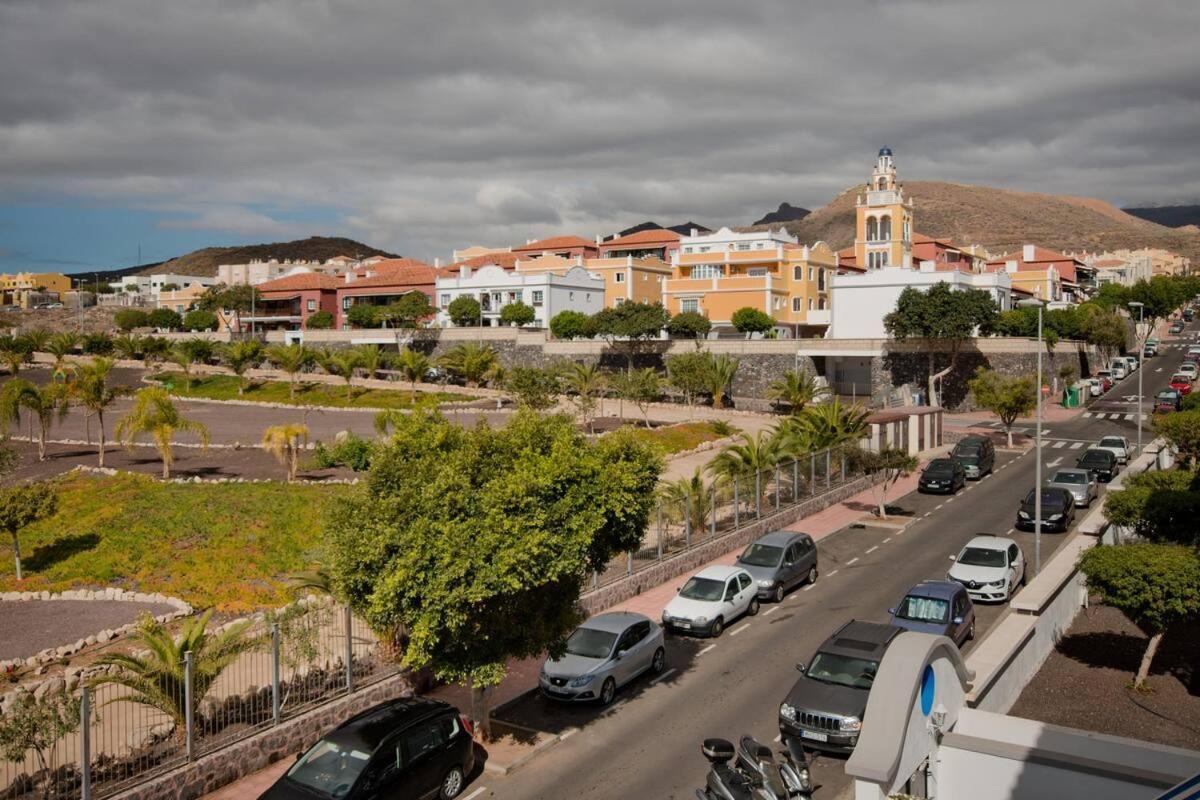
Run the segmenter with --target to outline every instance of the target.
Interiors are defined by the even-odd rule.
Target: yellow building
[[[514,266],[517,272],[532,274],[543,272],[550,272],[563,275],[572,267],[581,266],[594,275],[603,279],[605,283],[604,302],[606,307],[614,307],[626,302],[659,303],[663,301],[663,282],[672,275],[672,266],[653,258],[639,258],[631,256],[604,258],[565,257],[553,255],[547,255],[532,259],[517,259]]]
[[[13,274],[0,274],[0,292],[3,296],[3,303],[27,307],[27,302],[32,295],[41,295],[45,293],[56,293],[60,299],[71,287],[71,278],[61,273],[37,273],[24,272]]]
[[[854,249],[856,264],[868,270],[892,266],[912,268],[912,201],[904,196],[903,188],[896,180],[896,170],[891,149],[881,148],[866,193],[857,197],[856,234]]]
[[[786,229],[742,233],[723,228],[715,233],[682,237],[679,250],[672,256],[672,274],[663,287],[664,305],[671,314],[692,311],[706,315],[715,327],[732,327],[732,315],[739,309],[752,306],[777,320],[777,334],[797,337],[822,335],[830,320],[829,292],[830,280],[839,267],[836,253],[822,241],[812,246],[802,245]]]
[[[159,291],[157,303],[157,308],[165,308],[175,311],[181,315],[187,312],[208,289],[197,282],[180,289],[171,291]]]

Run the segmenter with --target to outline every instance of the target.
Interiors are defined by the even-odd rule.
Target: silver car
[[[1089,507],[1092,502],[1098,495],[1098,484],[1094,476],[1087,470],[1070,468],[1072,469],[1059,469],[1048,482],[1047,487],[1064,489],[1071,493],[1076,507]]]
[[[611,612],[589,618],[568,637],[564,656],[544,661],[539,676],[539,688],[543,695],[554,700],[581,702],[597,701],[604,706],[611,703],[618,688],[628,683],[646,671],[661,673],[665,666],[664,634],[661,627],[643,615],[630,612]]]

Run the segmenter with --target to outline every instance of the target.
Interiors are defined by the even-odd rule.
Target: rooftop
[[[568,235],[547,238],[511,248],[514,253],[527,253],[578,247],[597,248],[596,242],[577,236]]]
[[[316,273],[308,272],[289,275],[273,280],[258,284],[257,288],[261,292],[306,290],[334,290],[343,284],[342,278]]]

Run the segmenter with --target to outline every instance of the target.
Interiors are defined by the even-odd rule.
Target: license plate
[[[801,731],[802,738],[805,738],[822,742],[827,742],[828,738],[827,734],[819,732],[804,730]]]
[[[685,629],[691,629],[691,622],[677,622],[676,624],[678,628]]]

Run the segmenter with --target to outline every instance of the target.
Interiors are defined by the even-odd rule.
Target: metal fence
[[[112,795],[324,703],[394,674],[394,660],[363,622],[353,617],[348,607],[329,605],[290,606],[246,630],[247,649],[232,658],[218,652],[184,653],[178,664],[155,661],[145,680],[138,680],[136,666],[112,665],[76,687],[52,681],[18,708],[14,702],[0,719],[0,800],[88,800]],[[1,726],[26,719],[25,734],[10,745]],[[156,659],[152,652],[140,658]]]
[[[845,484],[862,476],[853,457],[856,448],[847,447],[821,451],[785,461],[765,470],[717,478],[706,485],[702,493],[674,497],[660,497],[641,545],[636,551],[615,557],[604,571],[593,574],[591,588],[596,589],[649,568],[669,557],[703,544],[793,506],[838,489]]]

